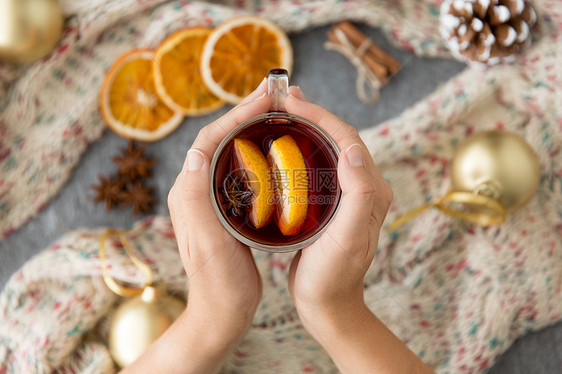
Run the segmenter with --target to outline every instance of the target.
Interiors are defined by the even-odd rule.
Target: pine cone
[[[503,62],[511,62],[515,60],[515,55],[525,46],[531,42],[531,28],[535,25],[537,18],[536,13],[528,0],[444,0],[441,6],[440,29],[442,35],[448,42],[449,47],[454,56],[467,62],[474,61],[489,65],[493,65]]]

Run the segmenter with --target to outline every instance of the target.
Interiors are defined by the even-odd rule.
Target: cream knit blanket
[[[370,308],[426,362],[440,373],[475,373],[488,368],[516,337],[559,320],[562,316],[562,20],[562,4],[557,0],[535,2],[541,21],[541,38],[516,65],[488,69],[469,68],[398,118],[361,133],[379,167],[396,192],[387,222],[412,208],[447,193],[449,187],[448,166],[456,144],[470,133],[492,128],[506,128],[522,135],[539,154],[541,178],[536,197],[499,227],[479,228],[449,218],[436,211],[428,211],[391,236],[382,235],[379,250],[366,279],[365,299]],[[30,169],[42,164],[42,157],[54,157],[49,168],[31,182],[13,178],[6,171],[6,157],[1,158],[1,204],[11,203],[11,209],[0,210],[3,233],[23,222],[58,189],[88,142],[101,135],[96,95],[103,72],[117,55],[133,46],[152,46],[172,30],[188,24],[218,22],[241,11],[214,5],[172,1],[149,12],[138,9],[152,7],[157,1],[137,2],[68,2],[67,13],[76,12],[76,28],[75,43],[60,53],[65,64],[74,59],[78,70],[67,76],[73,90],[63,91],[64,83],[50,76],[57,70],[57,56],[27,70],[13,85],[9,103],[0,115],[2,143],[18,134],[25,139],[22,152],[14,145],[7,157],[23,172],[22,159]],[[115,371],[104,342],[108,321],[118,298],[103,285],[97,252],[101,230],[70,232],[15,273],[0,296],[0,372],[17,373],[72,369],[90,374]],[[254,252],[264,283],[264,295],[250,332],[227,363],[224,373],[262,373],[337,372],[327,355],[301,327],[286,287],[288,265],[292,255]],[[321,1],[306,3],[263,2],[259,10],[290,31],[347,17],[381,26],[401,45],[432,56],[442,52],[437,30],[437,1],[366,4],[359,2]],[[170,220],[163,216],[140,221],[127,236],[141,259],[152,265],[155,273],[172,290],[186,292],[186,279],[180,264]],[[114,278],[136,282],[142,278],[114,243],[107,243]],[[54,135],[52,148],[39,155],[29,151],[42,142],[41,130]],[[34,104],[47,89],[59,92],[54,102]],[[30,207],[22,207],[22,196],[38,196]],[[15,76],[20,73],[3,68],[2,74]],[[22,128],[9,125],[18,117]]]

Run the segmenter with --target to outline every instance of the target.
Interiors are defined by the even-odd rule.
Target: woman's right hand
[[[336,216],[327,229],[317,241],[297,254],[292,263],[289,285],[296,307],[305,326],[313,329],[318,316],[326,318],[341,318],[342,314],[352,319],[363,307],[364,276],[372,261],[377,247],[379,232],[393,197],[392,190],[375,165],[365,145],[354,128],[320,106],[310,103],[296,87],[291,87],[290,94],[284,103],[288,112],[302,116],[318,124],[333,137],[341,151],[337,173],[342,192],[341,206]]]
[[[304,117],[318,124],[332,136],[342,151],[339,158],[337,174],[342,192],[341,206],[335,218],[317,241],[297,254],[292,262],[289,277],[289,288],[302,324],[328,352],[342,373],[426,373],[431,372],[409,349],[386,328],[364,304],[364,277],[373,260],[378,243],[380,229],[393,198],[392,190],[375,165],[365,145],[354,128],[323,108],[308,101],[297,87],[291,87],[284,105],[288,112]]]

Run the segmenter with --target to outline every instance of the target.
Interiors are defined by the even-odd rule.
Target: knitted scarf
[[[502,226],[485,228],[469,225],[430,209],[391,235],[382,234],[379,249],[366,278],[365,302],[386,325],[430,366],[440,373],[472,373],[484,371],[518,336],[551,324],[562,317],[562,39],[562,4],[554,0],[535,1],[541,24],[541,37],[516,65],[467,69],[399,117],[360,133],[378,166],[396,194],[386,222],[409,210],[444,195],[450,189],[449,166],[456,144],[468,135],[485,129],[504,128],[522,135],[539,156],[541,176],[538,192],[526,206],[510,215]],[[438,35],[438,1],[364,2],[316,1],[307,3],[285,1],[239,2],[240,8],[178,1],[158,5],[159,1],[97,1],[62,3],[66,12],[73,15],[59,51],[23,72],[0,67],[1,76],[12,80],[9,97],[5,86],[0,123],[2,135],[0,151],[0,226],[5,235],[23,223],[60,188],[88,143],[100,136],[103,127],[97,111],[97,95],[103,74],[117,56],[134,46],[153,47],[174,29],[193,24],[214,24],[249,9],[271,18],[291,32],[345,18],[363,21],[383,29],[397,44],[421,54],[435,56],[445,53]],[[120,299],[103,285],[98,254],[99,238],[104,229],[73,231],[25,264],[10,280],[0,296],[0,373],[47,372],[54,370],[99,373],[116,371],[106,346],[108,322]],[[287,290],[287,273],[292,254],[271,254],[253,251],[264,285],[263,297],[251,329],[226,364],[223,373],[258,373],[337,372],[330,358],[301,326]],[[156,216],[137,223],[126,235],[139,257],[152,266],[154,273],[171,291],[188,292],[169,217]],[[106,243],[112,276],[123,281],[138,282],[143,279],[115,241]],[[44,94],[56,90],[57,95]]]

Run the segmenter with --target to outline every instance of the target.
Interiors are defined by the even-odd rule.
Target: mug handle
[[[272,104],[271,111],[282,112],[286,112],[284,105],[284,101],[288,94],[289,80],[288,76],[288,72],[286,69],[278,68],[274,68],[269,71],[268,78],[268,94],[272,99]]]

